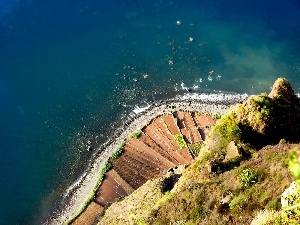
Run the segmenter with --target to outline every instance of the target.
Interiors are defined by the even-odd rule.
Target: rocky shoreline
[[[62,206],[59,210],[55,211],[51,217],[43,224],[54,224],[52,225],[63,224],[67,220],[76,214],[95,185],[97,181],[100,172],[104,164],[111,156],[117,147],[133,132],[145,126],[153,119],[160,115],[171,113],[178,110],[193,111],[198,111],[203,113],[216,114],[218,113],[223,114],[229,106],[238,102],[244,101],[249,96],[245,95],[221,94],[214,94],[210,95],[206,94],[188,94],[186,95],[169,100],[162,101],[154,103],[146,107],[144,111],[137,113],[132,113],[128,116],[128,120],[124,124],[123,128],[117,130],[113,138],[99,147],[95,156],[91,161],[91,163],[88,167],[89,169],[67,190],[62,202]]]

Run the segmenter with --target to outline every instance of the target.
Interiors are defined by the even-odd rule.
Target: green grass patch
[[[229,207],[231,210],[236,208],[241,209],[242,209],[244,205],[247,201],[247,199],[246,195],[242,194],[238,195],[237,197],[233,198],[231,202],[229,203]]]
[[[200,205],[196,206],[193,210],[192,208],[191,214],[190,216],[193,221],[198,221],[198,220],[203,218],[207,216],[208,213],[206,209]]]
[[[125,145],[125,142],[122,142],[118,148],[113,152],[111,157],[112,159],[116,159],[123,153],[123,149]]]
[[[281,198],[279,197],[277,197],[273,199],[267,203],[266,208],[266,209],[271,210],[280,210],[281,208]]]
[[[233,113],[228,113],[230,114],[223,115],[221,119],[218,120],[215,126],[213,126],[208,137],[208,140],[213,140],[210,147],[212,151],[217,152],[221,155],[225,157],[226,153],[226,149],[228,145],[233,140],[236,144],[241,142],[241,135],[242,133],[239,127],[235,121],[235,114]]]
[[[67,220],[64,224],[64,225],[68,225],[73,223],[86,209],[93,199],[94,199],[96,191],[103,180],[106,172],[112,168],[112,164],[110,162],[106,162],[101,170],[97,181],[95,185],[88,196],[85,200],[80,208],[76,214],[72,217]]]
[[[210,152],[208,152],[204,154],[200,160],[200,164],[204,164],[210,160],[210,159],[214,158],[214,154]]]
[[[276,153],[272,152],[268,152],[265,156],[265,160],[268,162],[272,162],[282,160],[280,159],[285,159],[287,158],[287,154],[283,153],[285,154]]]
[[[198,156],[201,150],[201,149],[204,145],[203,141],[199,141],[201,142],[197,142],[192,144],[188,144],[188,147],[192,153],[194,157]]]
[[[240,140],[241,136],[241,131],[234,119],[234,114],[230,114],[222,117],[211,132],[212,132],[213,135],[217,135],[225,140],[226,140],[226,146],[231,141],[235,141],[236,143]]]
[[[243,188],[247,188],[253,185],[258,182],[259,177],[258,172],[252,169],[246,168],[239,174],[239,180]]]
[[[175,133],[174,138],[178,144],[180,148],[180,149],[187,148],[187,145],[182,135],[180,134],[176,134]]]
[[[138,130],[136,131],[129,135],[131,136],[128,137],[132,138],[136,138],[136,139],[142,134],[142,130]]]
[[[299,150],[296,148],[295,148],[289,153],[288,158],[286,161],[287,164],[289,169],[295,180],[300,180],[300,161],[299,163],[300,150]]]
[[[221,119],[221,116],[223,115],[216,113],[218,114],[213,114],[212,117],[214,119]]]

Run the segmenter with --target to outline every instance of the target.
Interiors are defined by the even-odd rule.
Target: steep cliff
[[[299,178],[291,175],[289,169],[297,172],[299,161],[297,149],[293,151],[294,156],[290,153],[292,149],[300,148],[300,137],[299,133],[300,125],[300,102],[287,80],[280,77],[274,84],[270,95],[264,94],[256,96],[250,96],[244,103],[235,105],[225,114],[221,118],[212,129],[204,143],[197,158],[186,168],[170,171],[160,178],[149,181],[127,197],[111,205],[100,220],[99,224],[251,224],[299,224],[300,220],[299,206],[300,198],[300,190],[294,188],[294,192],[283,199],[282,194],[290,185],[294,178],[297,185]],[[285,199],[292,199],[285,203]]]

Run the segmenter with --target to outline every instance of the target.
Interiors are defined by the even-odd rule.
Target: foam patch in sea
[[[197,101],[201,101],[209,103],[223,103],[225,102],[229,104],[233,104],[238,102],[246,100],[249,96],[248,94],[239,94],[219,93],[213,94],[203,93],[186,93],[186,94],[179,96],[175,97],[180,100]]]
[[[220,104],[229,105],[244,101],[249,97],[249,95],[245,93],[244,94],[226,93],[193,93],[187,92],[189,93],[179,94],[175,96],[175,97],[150,103],[146,103],[146,107],[145,105],[136,105],[130,114],[130,115],[134,114],[137,115],[142,113],[146,111],[150,108],[163,102],[167,103],[168,102],[181,101],[196,102],[200,102],[208,104]]]

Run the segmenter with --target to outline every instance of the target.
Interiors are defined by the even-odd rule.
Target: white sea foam
[[[63,196],[63,198],[65,198],[70,195],[70,193],[74,191],[76,188],[80,186],[80,184],[85,176],[87,175],[87,171],[85,171],[80,177],[67,188]]]
[[[242,94],[220,93],[192,93],[188,92],[190,93],[181,94],[174,97],[174,98],[169,99],[165,100],[170,102],[175,101],[190,101],[201,102],[209,104],[227,104],[225,105],[231,104],[235,104],[235,103],[244,101],[250,96],[246,93]],[[133,110],[134,114],[137,115],[149,109],[152,105],[152,104],[147,103],[147,107],[142,107],[136,106]],[[196,86],[192,88],[196,89]]]
[[[135,110],[134,108],[133,111],[135,114],[139,114],[147,110],[150,106],[149,104],[148,106],[144,107],[135,106]]]
[[[184,95],[180,95],[176,97],[177,99],[184,100],[194,100],[207,102],[216,103],[225,102],[232,103],[246,100],[249,97],[248,94],[236,94],[220,93],[216,94],[198,93],[185,93]]]
[[[180,85],[182,90],[188,90],[189,89],[183,81]]]
[[[249,95],[245,93],[243,94],[238,94],[224,93],[220,91],[217,91],[220,93],[191,93],[190,91],[194,90],[194,91],[198,90],[199,92],[200,86],[196,84],[195,83],[192,87],[188,87],[183,81],[180,85],[182,90],[187,91],[189,92],[182,95],[179,95],[174,98],[177,100],[194,100],[215,103],[225,102],[232,103],[238,102],[246,100],[249,96]],[[214,74],[214,71],[212,71],[208,73],[210,77],[213,72]],[[202,82],[202,79],[200,78],[199,82]],[[218,75],[220,77],[216,77],[219,79],[222,77]],[[216,91],[214,90],[214,92],[218,92]]]

